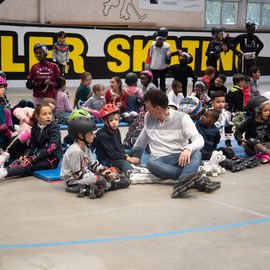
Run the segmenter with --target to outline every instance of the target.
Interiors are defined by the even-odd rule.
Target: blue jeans
[[[182,178],[190,174],[198,171],[199,166],[201,162],[201,152],[199,151],[194,151],[191,156],[190,161],[190,163],[183,167],[181,167],[178,163],[179,158],[180,154],[179,153],[161,157],[157,158],[157,157],[150,156],[147,163],[147,168],[155,175],[163,179],[172,179],[178,181]]]

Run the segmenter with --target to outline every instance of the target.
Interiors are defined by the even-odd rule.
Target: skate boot
[[[252,157],[247,158],[247,168],[253,168],[259,165],[260,164],[260,160],[256,158],[256,156]]]
[[[174,186],[173,192],[171,196],[172,198],[183,197],[187,191],[193,188],[197,185],[202,181],[203,177],[201,173],[196,172],[194,173],[193,173],[180,179],[180,181],[177,181],[175,185]]]
[[[114,190],[127,188],[130,184],[130,182],[127,176],[123,174],[120,174],[115,180],[111,181],[111,188],[108,190]]]
[[[218,181],[212,181],[208,178],[207,177],[203,177],[203,179],[194,187],[196,188],[200,191],[202,192],[206,192],[208,193],[213,191],[219,188],[220,188],[220,182]]]
[[[264,164],[270,163],[270,156],[268,155],[261,155],[260,160],[261,158],[261,163]]]
[[[86,186],[84,185],[79,185],[79,192],[77,194],[78,199],[79,198],[84,198],[82,197],[86,196],[87,191],[88,193]]]
[[[243,163],[243,158],[238,157],[235,159],[227,159],[221,163],[222,166],[229,170],[231,170],[231,172],[237,172],[242,170],[246,168],[245,166],[246,166],[244,162]]]
[[[0,167],[4,167],[6,161],[10,158],[10,154],[7,152],[3,152],[0,156]]]
[[[7,175],[7,170],[4,168],[0,168],[0,180],[6,177]]]
[[[105,192],[105,189],[103,187],[99,187],[95,185],[91,185],[91,186],[87,188],[87,192],[90,199],[94,199],[102,197],[102,196]]]

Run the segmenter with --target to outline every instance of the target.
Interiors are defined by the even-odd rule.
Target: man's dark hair
[[[249,82],[250,82],[250,77],[246,75],[244,77],[244,81]]]
[[[210,114],[212,118],[213,118],[215,122],[219,119],[219,112],[215,109],[209,109],[204,113]]]
[[[261,69],[257,66],[253,66],[249,69],[248,74],[251,78],[253,76],[251,75],[255,73],[259,70]]]
[[[63,37],[61,36],[66,37],[66,33],[64,31],[60,31],[57,35],[58,38]]]
[[[160,90],[150,90],[145,93],[143,98],[145,102],[146,101],[150,101],[151,105],[155,108],[155,107],[159,106],[164,109],[166,109],[168,106],[168,98],[165,92],[164,92]]]
[[[239,83],[239,82],[244,80],[244,75],[239,73],[237,73],[233,75],[233,83],[234,85]]]
[[[217,77],[221,79],[223,82],[224,83],[225,83],[227,78],[226,75],[222,74],[219,74]]]
[[[226,93],[223,91],[216,91],[212,94],[211,98],[212,96],[212,100],[216,99],[214,98],[222,97],[226,97]]]

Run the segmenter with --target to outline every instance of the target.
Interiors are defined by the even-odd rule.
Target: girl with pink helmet
[[[147,91],[152,90],[156,90],[157,88],[152,82],[153,78],[153,74],[149,71],[147,70],[145,70],[140,73],[140,77],[142,85],[142,90],[144,95]]]

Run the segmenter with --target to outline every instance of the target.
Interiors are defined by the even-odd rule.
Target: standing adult
[[[160,90],[166,92],[166,82],[165,84],[166,76],[166,70],[167,64],[170,64],[170,46],[166,41],[168,35],[168,31],[165,27],[161,27],[158,32],[158,36],[156,37],[156,41],[153,42],[150,48],[151,66],[150,64],[151,71],[153,75],[153,83],[156,85],[157,89],[159,85],[158,82],[158,78],[160,81]]]
[[[168,108],[168,99],[165,92],[159,91],[149,91],[145,93],[144,98],[147,111],[148,111],[145,117],[145,125],[133,148],[139,148],[144,149],[148,143],[149,145],[151,155],[147,163],[147,167],[152,173],[163,179],[171,178],[170,179],[176,180],[172,196],[174,198],[184,195],[187,190],[198,186],[203,181],[201,175],[197,173],[201,160],[201,152],[199,151],[204,145],[203,137],[199,134],[189,115],[179,111],[175,111]]]
[[[253,21],[247,21],[246,25],[246,29],[247,33],[236,36],[231,42],[231,45],[232,49],[238,57],[238,72],[243,73],[248,76],[248,71],[251,67],[256,65],[256,60],[261,50],[263,49],[264,45],[262,42],[255,33],[256,29],[256,23]],[[237,45],[240,44],[240,50],[241,51],[237,50]]]
[[[60,73],[58,67],[55,63],[51,63],[47,61],[48,50],[45,44],[41,43],[37,43],[34,47],[35,56],[39,62],[33,65],[27,78],[26,87],[29,89],[33,89],[33,101],[35,105],[41,102],[45,98],[54,98],[56,93],[56,87],[60,79]]]

